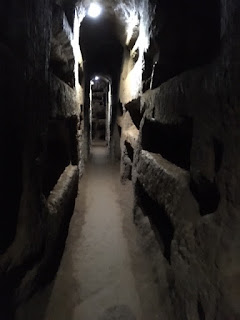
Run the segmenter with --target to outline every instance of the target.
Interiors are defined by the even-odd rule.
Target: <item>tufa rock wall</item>
[[[60,260],[67,232],[69,220],[73,211],[75,199],[77,193],[78,177],[83,168],[82,160],[79,155],[83,157],[79,132],[80,128],[80,103],[79,96],[81,92],[76,93],[74,81],[70,81],[71,86],[63,82],[73,78],[74,74],[70,61],[65,69],[61,67],[57,75],[52,75],[56,69],[56,64],[52,68],[52,63],[56,56],[52,55],[57,46],[51,48],[53,9],[52,1],[42,0],[37,1],[25,0],[20,2],[12,0],[7,2],[3,0],[0,5],[1,28],[0,37],[0,81],[2,120],[0,141],[2,154],[1,161],[2,174],[1,179],[1,200],[2,208],[0,216],[0,319],[13,319],[16,306],[27,298],[41,285],[52,278]],[[58,151],[56,155],[53,151],[52,146]],[[63,81],[57,78],[62,75]],[[73,44],[68,42],[69,47]],[[68,56],[65,51],[64,57]],[[69,56],[69,61],[73,58]],[[65,139],[61,140],[64,135]]]
[[[239,4],[235,0],[226,2],[213,1],[207,12],[208,3],[202,2],[197,12],[194,8],[181,2],[168,4],[163,1],[156,3],[149,49],[144,56],[145,68],[143,72],[142,93],[139,94],[139,104],[136,108],[136,100],[132,100],[131,87],[127,93],[123,89],[121,99],[124,111],[119,121],[122,132],[122,166],[123,180],[130,176],[135,186],[135,220],[157,274],[161,296],[167,319],[220,319],[240,319],[239,298],[240,237],[238,232],[240,225],[238,188],[239,180],[239,150],[240,134],[239,125],[240,115],[238,106],[240,99],[237,85],[240,72],[239,67]],[[140,123],[137,144],[128,145],[129,141],[125,121],[130,115],[133,126]],[[121,81],[127,82],[126,74]],[[121,86],[126,89],[126,83]],[[186,35],[186,28],[190,29]]]

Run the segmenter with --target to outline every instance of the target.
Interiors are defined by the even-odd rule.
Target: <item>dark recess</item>
[[[118,131],[120,137],[122,133],[122,129],[118,124],[117,128],[118,126]]]
[[[215,180],[212,182],[202,175],[199,175],[196,179],[191,179],[190,186],[191,191],[193,194],[199,205],[200,213],[203,216],[214,212],[217,210],[220,200],[220,194]]]
[[[145,52],[144,55],[144,67],[142,75],[143,87],[143,93],[149,89],[150,89],[151,78],[153,67],[153,59],[149,53],[147,52]]]
[[[190,156],[192,141],[193,128],[192,119],[186,117],[181,123],[173,124],[162,124],[156,121],[152,121],[147,119],[146,118],[142,130],[142,145],[143,149],[153,153],[157,153],[161,154],[164,158],[178,166],[189,171],[190,167]]]
[[[135,185],[135,190],[137,199],[137,203],[142,210],[144,214],[148,216],[151,223],[156,236],[159,241],[163,251],[163,254],[170,264],[171,262],[171,244],[174,234],[174,228],[170,220],[163,207],[161,206],[154,200],[149,196],[139,181],[138,179]]]
[[[211,62],[220,52],[220,4],[220,0],[214,0],[210,1],[206,0],[198,1],[185,0],[181,1],[173,0],[155,0],[156,8],[156,17],[153,23],[158,31],[156,35],[156,41],[159,48],[159,57],[154,71],[152,88],[156,88],[164,82],[178,74],[185,71]],[[148,62],[147,70],[150,68],[150,63]],[[146,73],[150,74],[149,69]],[[154,61],[151,62],[153,66]]]
[[[129,111],[131,118],[135,126],[139,129],[141,120],[142,119],[142,115],[140,111],[140,98],[136,99],[135,99],[125,105],[126,110]]]
[[[204,311],[200,300],[198,300],[198,305],[197,305],[199,317],[199,320],[205,320],[205,312]]]
[[[0,163],[1,172],[0,187],[1,210],[0,215],[0,254],[2,254],[10,245],[15,238],[19,208],[23,187],[23,160],[24,146],[23,142],[24,128],[25,123],[23,114],[26,107],[23,101],[25,87],[23,82],[22,61],[12,54],[17,52],[16,50],[12,51],[2,43],[0,43],[0,80],[1,102],[1,118],[2,120],[0,128],[0,148],[1,152]],[[0,32],[0,40],[2,32],[7,34],[8,27],[12,27],[12,23],[8,23],[9,18],[8,13],[13,12],[9,2],[1,2],[0,7],[0,15],[2,19],[0,23],[6,23],[2,28]]]
[[[18,139],[13,130],[11,132],[6,129],[5,133],[9,133],[7,138],[6,136],[4,141],[1,145],[2,156],[1,163],[2,172],[1,177],[1,191],[2,205],[0,217],[0,255],[4,252],[12,242],[15,236],[20,202],[22,191],[22,163],[20,145]],[[11,168],[8,171],[7,168]]]
[[[47,197],[57,182],[60,176],[65,169],[65,167],[69,165],[71,157],[70,145],[69,129],[66,123],[66,120],[51,120],[49,123],[48,136],[47,149],[47,153],[44,178],[43,181],[43,194]]]
[[[125,145],[128,156],[133,163],[134,150],[129,142],[125,141]]]
[[[74,88],[74,61],[72,60],[69,61],[64,63],[61,61],[51,60],[50,63],[50,68],[51,72],[68,85],[72,88]]]
[[[106,118],[106,114],[105,110],[101,111],[103,110],[99,111],[96,112],[96,117],[99,119],[105,119]]]
[[[73,32],[73,25],[75,12],[76,8],[76,4],[75,0],[69,0],[64,3],[64,10],[69,24]]]
[[[69,143],[71,160],[71,164],[74,165],[78,165],[78,149],[77,134],[77,130],[79,122],[78,117],[76,116],[72,116],[67,120],[67,124],[69,131]]]
[[[215,139],[214,138],[213,142],[215,157],[215,172],[217,173],[220,169],[222,163],[223,151],[223,145],[219,140]]]

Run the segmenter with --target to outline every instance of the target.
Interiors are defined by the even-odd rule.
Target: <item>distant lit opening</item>
[[[90,131],[91,141],[95,143],[95,142],[100,141],[105,141],[108,146],[110,142],[110,127],[112,115],[112,101],[111,84],[111,80],[101,75],[95,75],[90,81]]]
[[[102,8],[96,3],[92,3],[89,8],[88,11],[88,16],[90,16],[92,18],[96,18],[101,14],[102,10]]]

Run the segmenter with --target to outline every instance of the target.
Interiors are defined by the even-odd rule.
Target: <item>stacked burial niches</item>
[[[121,140],[122,156],[121,166],[122,180],[131,179],[135,189],[135,204],[134,217],[144,240],[144,247],[152,259],[159,285],[159,292],[165,314],[164,319],[192,320],[197,319],[240,319],[239,299],[240,295],[240,236],[239,193],[240,171],[240,107],[239,83],[240,77],[240,3],[235,0],[213,1],[209,2],[151,1],[148,8],[146,2],[141,1],[139,13],[140,19],[139,24],[132,33],[132,38],[126,50],[120,90],[123,115],[117,119],[122,132]],[[136,85],[141,76],[140,86]],[[147,38],[149,46],[144,46]],[[142,62],[145,68],[142,73]]]
[[[106,141],[107,139],[107,121],[108,89],[108,83],[107,83],[103,80],[97,79],[99,80],[93,81],[91,88],[91,92],[92,96],[91,103],[91,110],[92,114],[91,118],[92,122],[92,141],[103,140],[101,141]]]
[[[79,23],[76,11],[68,11],[68,20],[63,7],[46,0],[33,1],[25,0],[20,2],[13,0],[8,2],[2,1],[0,5],[0,69],[2,118],[1,131],[1,202],[2,206],[0,217],[0,319],[12,319],[16,306],[28,298],[34,291],[53,277],[58,267],[67,234],[68,224],[73,211],[75,199],[77,193],[78,179],[83,167],[82,142],[82,133],[83,125],[81,119],[82,89],[78,81],[81,59],[79,44]]]

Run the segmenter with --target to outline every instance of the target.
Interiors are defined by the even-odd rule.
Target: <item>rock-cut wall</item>
[[[73,38],[68,34],[72,31],[61,8],[57,10],[50,0],[33,1],[29,0],[19,1],[1,1],[0,8],[0,62],[1,132],[0,136],[1,156],[1,202],[0,225],[0,319],[13,319],[15,307],[31,295],[38,287],[52,278],[58,266],[67,233],[69,220],[73,211],[77,190],[79,173],[82,169],[81,152],[81,144],[78,139],[81,126],[79,119],[81,91],[79,84],[74,83],[76,66],[74,59]],[[56,51],[61,51],[61,46],[65,48],[62,56],[57,55]],[[63,37],[56,38],[60,32]]]
[[[122,134],[122,179],[130,178],[133,182],[135,193],[135,207],[134,216],[159,281],[159,290],[165,312],[166,319],[193,320],[215,319],[222,320],[240,318],[239,300],[240,272],[240,241],[239,230],[240,226],[238,186],[240,181],[239,172],[240,155],[239,148],[240,137],[239,122],[240,118],[239,107],[239,46],[240,34],[239,13],[240,7],[238,1],[203,1],[198,5],[180,1],[164,1],[152,2],[154,13],[148,50],[144,52],[142,83],[139,95],[132,100],[131,87],[123,83],[129,78],[123,73],[121,98],[123,105],[123,114],[118,121]]]

